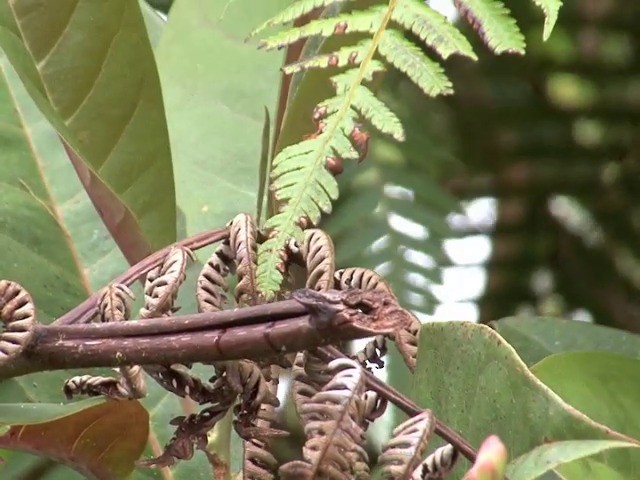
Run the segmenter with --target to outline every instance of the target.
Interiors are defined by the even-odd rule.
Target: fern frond
[[[341,67],[349,69],[331,78],[337,95],[321,102],[312,113],[318,130],[301,143],[284,149],[274,158],[271,188],[278,203],[278,213],[267,222],[266,227],[272,230],[269,239],[260,246],[258,254],[258,287],[268,300],[279,290],[285,263],[283,249],[289,238],[302,241],[302,229],[319,221],[323,213],[329,213],[338,193],[337,183],[333,177],[344,170],[342,161],[349,158],[362,159],[366,154],[369,135],[361,130],[357,122],[362,117],[376,129],[400,141],[405,140],[405,131],[396,114],[374,95],[364,83],[385,66],[373,57],[379,56],[404,74],[428,96],[453,94],[452,84],[439,63],[428,58],[422,48],[405,37],[405,30],[413,33],[421,43],[432,49],[443,59],[456,54],[473,59],[477,58],[469,42],[461,32],[422,0],[390,0],[385,3],[350,11],[327,9],[322,18],[313,19],[304,25],[287,29],[262,41],[260,47],[266,49],[282,48],[308,37],[328,38],[353,33],[368,34],[370,38],[354,40],[354,45],[348,45],[347,38],[338,50],[304,59],[283,68],[289,74],[315,68]],[[456,6],[478,32],[487,45],[496,53],[511,52],[522,53],[525,45],[523,37],[508,9],[498,0],[454,0]],[[316,8],[338,4],[343,0],[300,0],[256,30],[297,20]],[[442,219],[431,210],[420,212],[414,209],[418,223],[426,226],[437,238],[446,231]],[[558,0],[532,0],[543,7],[551,26],[555,20]],[[430,248],[436,241],[429,241]]]
[[[469,42],[459,30],[451,25],[443,15],[429,7],[424,2],[412,0],[400,0],[392,15],[392,20],[411,31],[427,45],[432,48],[444,59],[455,54],[478,60]]]
[[[435,425],[433,414],[429,410],[425,410],[419,414],[410,418],[393,430],[392,437],[386,444],[378,460],[381,471],[382,479],[409,478],[417,466],[421,463],[422,457],[427,448],[430,439],[434,431]]]
[[[547,41],[554,27],[558,17],[558,13],[560,8],[562,4],[562,0],[533,0],[534,3],[540,7],[544,14],[545,18],[543,33],[543,40]]]
[[[379,46],[379,53],[384,56],[387,61],[404,73],[429,96],[445,95],[453,93],[452,85],[439,64],[428,59],[419,48],[405,38],[398,32],[392,30],[388,30],[383,33]]]
[[[291,22],[305,15],[310,13],[317,8],[321,8],[336,4],[343,3],[355,0],[302,0],[294,3],[277,15],[269,19],[252,32],[251,36],[254,36],[265,29],[272,26],[281,25]]]
[[[314,36],[326,37],[350,33],[374,33],[379,29],[384,17],[387,7],[383,6],[377,6],[364,11],[337,15],[333,17],[317,19],[310,22],[300,27],[289,29],[262,40],[259,44],[259,48],[270,50],[276,48],[282,48],[292,44],[302,39]]]
[[[404,130],[400,121],[396,115],[366,87],[362,85],[358,85],[355,89],[352,104],[359,114],[373,125],[378,130],[391,136],[398,141],[404,141],[405,137]],[[335,87],[339,96],[344,95],[348,87],[353,82],[354,70],[350,71],[334,76],[331,80]],[[337,102],[332,104],[327,104],[327,108],[333,108],[337,110],[338,105]]]
[[[499,0],[454,0],[454,4],[462,16],[466,18],[487,45],[496,53],[511,53],[524,54],[525,46],[524,37],[510,13],[509,9]]]
[[[358,65],[371,48],[372,39],[366,39],[352,46],[347,46],[333,52],[304,59],[290,64],[283,67],[284,74],[292,74],[304,70],[315,68],[341,67]],[[377,71],[384,70],[384,66],[380,63]]]

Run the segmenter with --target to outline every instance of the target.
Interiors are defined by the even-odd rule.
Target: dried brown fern
[[[424,460],[414,471],[411,480],[442,480],[446,478],[449,473],[453,470],[459,456],[458,452],[450,443],[437,449]]]
[[[386,292],[395,297],[390,287],[382,277],[372,270],[358,267],[353,267],[336,271],[334,280],[336,289],[347,290],[353,288],[365,290],[377,290]],[[418,338],[421,325],[420,321],[412,315],[412,323],[408,326],[399,330],[390,336],[395,343],[406,364],[411,371],[415,370],[418,345]],[[377,336],[356,354],[356,359],[365,367],[372,363],[381,369],[384,365],[382,358],[387,353],[386,336]]]
[[[146,397],[146,386],[141,366],[123,366],[118,369],[120,373],[120,378],[84,375],[72,377],[64,382],[63,391],[68,399],[72,398],[76,394],[82,394],[92,396],[105,396],[116,399],[136,399]],[[131,303],[135,297],[129,288],[123,284],[112,284],[105,288],[101,293],[98,300],[98,322],[117,322],[129,320],[131,312]]]
[[[382,469],[382,478],[387,479],[409,480],[417,466],[419,465],[426,450],[430,439],[434,431],[435,425],[433,414],[428,409],[418,415],[411,417],[393,430],[392,437],[386,444],[378,460],[378,464]]]
[[[228,238],[220,244],[209,258],[198,276],[196,290],[196,298],[199,312],[209,312],[222,310],[227,301],[228,284],[226,278],[231,270],[235,268],[233,261],[234,257]]]
[[[291,479],[292,471],[300,472],[303,478],[317,478],[342,479],[352,478],[357,474],[359,478],[363,478],[362,465],[368,465],[366,450],[362,446],[365,440],[364,431],[361,425],[364,411],[364,397],[365,381],[362,368],[354,361],[347,359],[339,359],[330,363],[329,368],[334,377],[318,392],[306,402],[297,406],[305,422],[304,429],[307,440],[303,448],[303,458],[309,466],[304,468],[300,462],[283,465],[279,471]]]
[[[258,294],[256,278],[257,252],[257,227],[253,218],[246,214],[239,214],[230,222],[230,247],[235,257],[236,273],[238,278],[238,282],[235,291],[236,302],[239,306],[246,305],[253,305],[257,304],[259,299]]]
[[[6,363],[21,353],[28,347],[34,336],[36,323],[34,302],[29,293],[18,283],[6,280],[0,280],[0,318],[4,327],[0,337],[0,364]]]

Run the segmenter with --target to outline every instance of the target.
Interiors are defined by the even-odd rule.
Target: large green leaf
[[[640,360],[605,352],[569,352],[549,356],[530,368],[534,374],[563,399],[593,419],[631,437],[640,440],[640,413],[637,408],[640,403]]]
[[[157,58],[164,97],[174,162],[177,202],[183,216],[186,232],[190,234],[223,225],[239,212],[255,212],[265,106],[272,111],[277,104],[282,53],[267,53],[258,51],[255,44],[244,41],[255,27],[288,4],[291,0],[271,0],[267,1],[237,0],[230,2],[191,0],[183,0],[174,5],[157,51]]]
[[[170,152],[159,82],[147,33],[138,3],[133,0],[102,2],[65,0],[53,2],[3,0],[0,4],[0,44],[39,107],[65,140],[70,159],[107,227],[130,262],[136,261],[175,239],[175,204]]]
[[[640,335],[635,334],[604,326],[588,323],[555,318],[535,317],[531,318],[515,317],[510,317],[492,323],[492,327],[515,348],[519,355],[527,365],[533,365],[549,355],[556,353],[574,351],[597,351],[617,353],[633,357],[640,357]]]
[[[511,480],[534,480],[543,474],[563,464],[613,448],[636,448],[640,446],[628,442],[601,440],[582,440],[578,441],[566,441],[556,442],[540,446],[514,460],[508,465],[506,473]]]
[[[508,344],[494,331],[483,325],[459,322],[426,324],[421,331],[417,370],[414,378],[413,397],[423,407],[432,409],[439,418],[454,428],[476,446],[490,434],[497,434],[505,444],[512,458],[517,457],[544,443],[565,440],[633,440],[591,419],[565,402],[533,375]],[[597,458],[619,472],[629,475],[640,468],[640,454],[625,449],[598,454]]]

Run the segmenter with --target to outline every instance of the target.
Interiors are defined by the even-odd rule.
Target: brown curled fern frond
[[[353,358],[364,367],[369,369],[373,365],[379,368],[383,368],[385,364],[382,358],[387,352],[387,348],[386,337],[383,335],[378,335],[366,344]]]
[[[175,418],[169,423],[177,427],[171,439],[160,456],[138,462],[139,466],[160,468],[173,466],[177,460],[188,460],[192,458],[196,449],[206,450],[208,442],[207,434],[226,413],[233,403],[235,397],[230,397],[206,408],[196,414],[192,414],[186,417],[182,416]]]
[[[274,429],[273,426],[277,419],[276,409],[279,403],[277,399],[278,377],[277,367],[265,367],[268,373],[266,383],[270,396],[276,400],[272,402],[261,402],[252,423],[254,427],[250,430],[243,427],[240,418],[236,425],[236,430],[240,429],[239,434],[244,439],[244,480],[269,480],[274,479],[279,463],[270,450],[270,441],[272,437],[287,435],[287,432]]]
[[[0,280],[0,320],[2,321],[3,329],[0,335],[0,364],[6,363],[12,358],[23,352],[30,344],[34,336],[36,322],[35,315],[35,307],[31,295],[18,283],[6,280]]]
[[[405,363],[411,372],[414,372],[417,364],[417,358],[419,335],[422,324],[415,316],[411,315],[411,324],[394,332],[393,337],[392,337]]]
[[[301,249],[301,254],[304,260],[307,272],[306,288],[313,289],[319,291],[325,291],[331,289],[333,285],[333,277],[335,269],[335,255],[334,246],[330,236],[320,229],[309,229],[304,232],[304,240]]]
[[[112,284],[103,289],[98,299],[98,318],[100,322],[112,322],[125,321],[129,319],[131,314],[131,302],[136,299],[133,293],[125,284]]]
[[[102,322],[116,322],[129,320],[131,313],[131,304],[135,297],[132,291],[125,284],[111,284],[104,289],[98,299],[98,319]],[[143,398],[147,391],[142,368],[137,366],[124,366],[119,368],[121,378],[118,381],[119,395],[123,390],[127,391],[127,398],[133,399],[138,398]],[[111,395],[107,395],[112,398],[116,398]]]
[[[386,292],[395,297],[394,293],[384,278],[374,271],[369,269],[358,267],[351,267],[336,271],[334,276],[335,288],[341,290],[355,289],[370,290],[378,290]]]
[[[188,249],[184,247],[173,247],[167,255],[163,263],[158,267],[150,271],[147,276],[144,288],[145,305],[140,311],[140,318],[150,318],[166,316],[170,315],[176,311],[175,302],[179,288],[186,278],[186,270],[189,260],[194,260],[194,254]]]
[[[422,459],[435,428],[435,420],[431,410],[424,410],[423,412],[410,418],[394,429],[392,433],[392,437],[386,444],[378,460],[378,464],[381,468],[382,479],[400,479],[409,480]]]
[[[345,290],[353,288],[365,290],[378,290],[387,292],[395,297],[390,287],[383,278],[374,271],[365,268],[353,267],[336,271],[334,280],[336,289]],[[412,323],[389,336],[395,343],[405,363],[412,373],[415,369],[418,346],[418,340],[421,324],[418,319],[411,315]],[[380,368],[384,365],[382,358],[387,350],[385,336],[377,336],[354,356],[365,367],[372,363]]]
[[[183,398],[189,398],[200,404],[210,402],[214,399],[220,397],[220,392],[213,386],[206,384],[199,379],[191,374],[187,366],[180,364],[174,364],[168,367],[157,365],[145,365],[144,371],[166,390]]]
[[[363,369],[355,362],[349,359],[340,358],[329,363],[329,368],[334,378],[307,402],[300,406],[301,415],[305,420],[304,430],[307,440],[303,448],[303,459],[311,465],[314,478],[368,478],[368,456],[363,447],[365,439],[364,430],[361,425],[364,410],[363,397],[365,390],[365,381]],[[362,471],[366,467],[367,472]]]
[[[230,246],[235,255],[236,273],[238,278],[238,282],[234,292],[237,305],[255,305],[258,301],[258,295],[256,278],[257,256],[257,239],[258,233],[256,224],[254,220],[250,215],[244,214],[238,214],[230,223]]]
[[[365,391],[363,398],[364,403],[363,420],[363,428],[366,430],[369,424],[381,417],[385,412],[389,402],[384,398],[378,395],[378,393],[372,390]]]
[[[66,380],[63,385],[63,391],[67,399],[71,400],[75,395],[102,396],[118,400],[133,399],[132,391],[129,385],[125,382],[123,378],[119,379],[107,376],[80,375],[72,377]]]
[[[199,313],[212,312],[222,310],[227,302],[227,297],[228,285],[226,278],[235,267],[234,259],[235,255],[230,245],[230,240],[227,239],[220,244],[209,258],[198,276],[196,290],[196,297]]]
[[[282,480],[312,480],[314,473],[312,465],[303,461],[295,460],[282,465],[278,471],[278,477]],[[349,480],[349,477],[343,476],[336,476],[331,478],[331,480]]]
[[[299,415],[303,423],[306,423],[306,419],[303,415],[302,410],[302,406],[306,403],[326,385],[332,378],[327,365],[325,362],[307,352],[298,352],[296,356],[291,370],[292,388],[292,395],[297,414]]]
[[[424,460],[414,471],[410,480],[442,480],[446,478],[455,466],[459,457],[459,453],[450,443],[437,449]]]

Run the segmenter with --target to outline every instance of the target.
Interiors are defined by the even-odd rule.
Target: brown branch
[[[395,405],[409,416],[414,416],[420,413],[424,410],[407,397],[393,388],[389,386],[369,372],[365,372],[367,386],[384,398]],[[441,421],[436,418],[435,432],[446,441],[450,443],[464,456],[473,464],[476,459],[476,451],[463,437]],[[313,353],[326,362],[339,358],[346,357],[338,349],[332,346],[324,346]]]
[[[276,302],[228,312],[213,312],[172,318],[88,325],[47,326],[38,324],[27,349],[0,366],[0,379],[18,376],[39,371],[78,368],[204,362],[243,359],[263,360],[290,352],[312,349],[323,345],[392,332],[408,322],[409,315],[398,306],[396,300],[386,292],[353,290],[345,292],[334,291],[318,292],[300,290],[293,293],[296,300]],[[249,315],[240,312],[248,309]]]
[[[47,336],[51,338],[58,337],[65,340],[76,339],[99,339],[123,337],[136,337],[193,332],[213,329],[220,330],[225,328],[245,326],[276,321],[305,315],[308,311],[302,304],[294,300],[285,300],[277,302],[231,310],[174,316],[170,320],[163,318],[140,319],[121,322],[61,325],[39,326],[38,330],[46,332]]]
[[[138,279],[143,280],[145,275],[152,269],[161,264],[172,247],[176,246],[188,248],[192,250],[196,250],[211,244],[222,240],[228,236],[228,228],[221,228],[201,233],[180,241],[168,246],[163,249],[156,252],[132,266],[112,282],[124,284],[128,286],[132,284]],[[52,325],[69,325],[79,323],[86,323],[90,321],[96,309],[99,292],[96,292],[83,302],[56,320]]]

